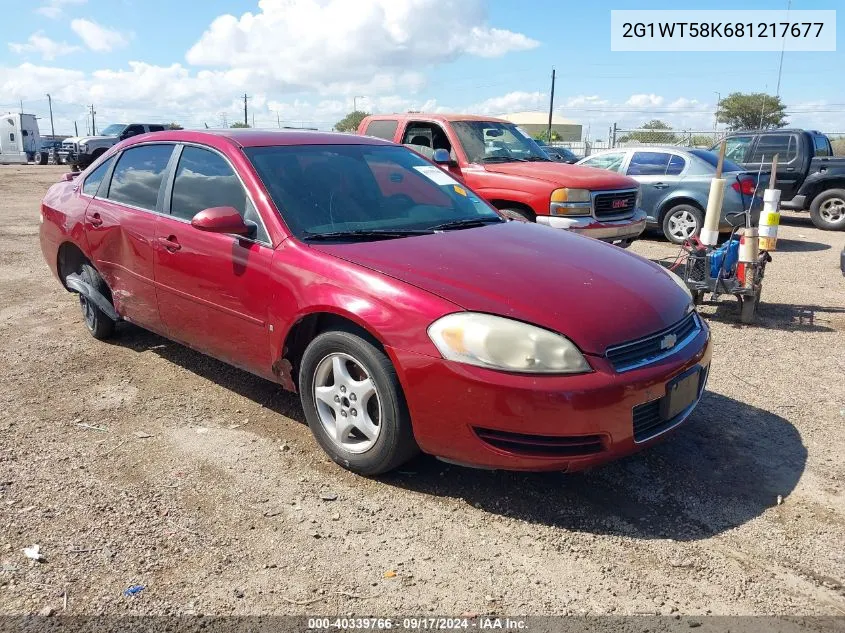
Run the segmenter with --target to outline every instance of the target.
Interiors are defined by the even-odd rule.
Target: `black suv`
[[[776,185],[781,192],[780,208],[801,211],[809,209],[812,221],[819,228],[829,230],[845,230],[845,157],[834,157],[830,140],[821,132],[796,129],[774,129],[760,131],[732,132],[726,138],[727,143],[726,158],[738,163],[746,169],[755,173],[762,168],[763,173],[769,174],[773,155],[779,154]],[[762,182],[767,183],[769,178],[763,177]],[[719,151],[718,143],[712,150]]]

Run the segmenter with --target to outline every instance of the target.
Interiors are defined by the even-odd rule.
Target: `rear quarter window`
[[[393,141],[398,125],[398,120],[373,120],[368,125],[365,131],[366,135]]]
[[[108,159],[98,167],[86,178],[82,188],[83,193],[90,196],[96,196],[98,191],[107,172],[114,160],[114,157]],[[103,187],[104,191],[108,187]]]

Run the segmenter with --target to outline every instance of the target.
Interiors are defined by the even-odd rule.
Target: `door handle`
[[[657,189],[664,189],[669,187],[669,185],[665,183],[659,182],[653,184],[653,187]]]
[[[181,249],[181,245],[179,244],[177,238],[173,235],[166,237],[159,237],[158,240],[164,247],[167,250],[171,252],[175,252]]]
[[[99,213],[93,213],[90,218],[90,224],[94,227],[98,227],[102,225],[103,221]]]

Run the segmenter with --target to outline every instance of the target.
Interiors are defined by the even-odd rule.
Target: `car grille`
[[[61,149],[67,151],[76,151],[76,144],[73,142],[63,142],[61,145]]]
[[[670,328],[644,338],[608,348],[605,354],[616,372],[622,372],[631,370],[656,361],[680,350],[696,336],[702,328],[698,315],[694,311]],[[671,346],[666,346],[670,340],[674,341]]]
[[[685,411],[670,419],[664,419],[661,415],[662,398],[633,407],[633,429],[635,442],[643,442],[655,437],[677,425],[684,420],[689,411]],[[698,396],[700,398],[706,383],[709,366],[702,369],[699,377]]]
[[[624,216],[633,214],[636,205],[637,191],[626,191],[602,193],[598,193],[594,196],[593,207],[595,216],[599,218],[617,216]]]
[[[480,428],[474,428],[476,435],[483,441],[493,447],[507,452],[526,456],[543,457],[573,457],[596,454],[604,450],[604,444],[601,435],[567,436],[554,436],[523,434]]]

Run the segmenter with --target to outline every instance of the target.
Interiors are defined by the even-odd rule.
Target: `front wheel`
[[[510,220],[529,222],[536,222],[536,216],[532,213],[526,210],[515,208],[505,208],[500,210],[500,213]]]
[[[817,227],[824,230],[845,230],[845,190],[841,189],[833,189],[822,192],[812,201],[810,212],[812,222]]]
[[[702,227],[704,218],[702,212],[697,208],[688,204],[680,204],[671,208],[665,213],[662,224],[662,229],[665,236],[669,241],[675,244],[682,244],[691,237],[699,235]]]
[[[300,395],[307,422],[319,444],[334,461],[351,471],[366,475],[377,475],[396,468],[418,452],[411,425],[410,415],[393,365],[384,352],[362,337],[346,331],[331,331],[319,335],[308,346],[303,356],[299,376]]]

